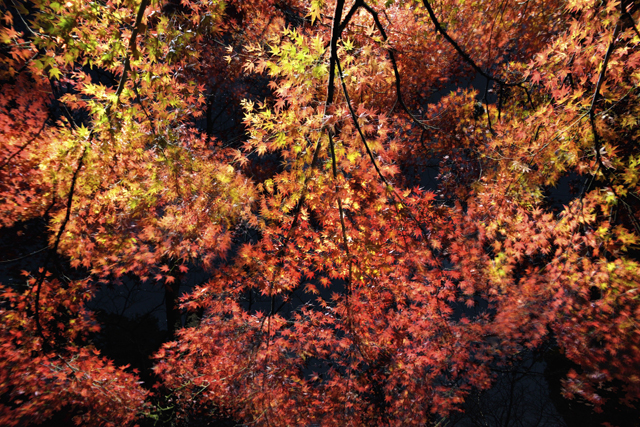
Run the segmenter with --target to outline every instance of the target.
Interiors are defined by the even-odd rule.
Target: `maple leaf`
[[[307,16],[311,18],[311,23],[314,24],[316,19],[319,19],[321,16],[321,11],[324,4],[324,0],[311,0],[311,4],[309,8],[309,12]]]

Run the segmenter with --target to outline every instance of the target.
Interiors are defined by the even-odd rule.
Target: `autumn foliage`
[[[470,391],[491,387],[493,367],[505,365],[524,351],[552,341],[578,368],[563,379],[564,395],[602,406],[601,390],[614,387],[629,405],[640,398],[640,41],[638,6],[632,1],[530,0],[524,2],[453,0],[170,1],[0,0],[0,224],[7,229],[38,217],[47,223],[49,240],[42,266],[26,266],[20,283],[0,287],[0,425],[40,423],[65,407],[81,425],[125,425],[161,417],[169,409],[176,424],[195,416],[226,416],[250,425],[288,426],[430,425],[462,407]],[[91,339],[101,328],[87,304],[99,287],[131,279],[170,287],[191,269],[205,270],[210,278],[181,297],[181,310],[204,313],[198,326],[183,328],[154,355],[157,383],[152,390],[131,369],[116,366],[96,349]],[[211,114],[223,97],[237,123],[235,133],[217,127]],[[74,276],[54,273],[61,262],[77,270]],[[571,188],[560,201],[551,197],[558,188]]]

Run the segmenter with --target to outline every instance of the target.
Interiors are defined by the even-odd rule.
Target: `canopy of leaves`
[[[135,0],[0,0],[0,226],[7,228],[38,217],[47,223],[50,237],[44,264],[24,273],[21,284],[0,287],[0,425],[44,422],[65,405],[81,425],[127,425],[143,418],[160,419],[170,408],[174,422],[221,414],[251,425],[429,425],[461,407],[470,392],[491,387],[493,367],[509,364],[517,355],[551,341],[578,367],[563,380],[565,396],[603,405],[601,390],[615,385],[628,404],[640,398],[640,91],[640,11],[634,1],[530,0],[519,2],[475,0],[271,0],[267,1]],[[193,267],[206,270],[210,279],[181,298],[183,310],[204,312],[199,325],[182,329],[155,354],[156,389],[150,391],[131,370],[116,366],[96,350],[90,337],[100,326],[86,304],[100,286],[132,278],[168,286]],[[72,276],[52,273],[64,261],[78,270]],[[214,123],[218,117],[237,124],[233,129]],[[567,193],[559,202],[552,197],[560,188]],[[438,179],[425,178],[435,166]]]

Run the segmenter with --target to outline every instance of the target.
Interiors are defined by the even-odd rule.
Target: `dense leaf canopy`
[[[164,4],[155,0],[0,0],[0,226],[7,229],[37,218],[48,224],[48,247],[40,265],[14,264],[24,270],[21,282],[0,286],[0,425],[21,425],[45,421],[65,407],[81,425],[127,425],[141,419],[161,419],[169,409],[174,423],[197,416],[227,416],[250,425],[429,425],[461,407],[471,391],[491,387],[493,367],[506,365],[524,351],[552,341],[575,366],[563,381],[565,396],[603,404],[601,390],[615,385],[626,402],[640,398],[640,122],[640,11],[633,1],[345,0],[172,0]],[[92,343],[100,325],[87,305],[101,286],[134,280],[172,289],[193,269],[207,271],[207,281],[182,295],[181,310],[203,313],[198,325],[182,328],[154,355],[157,384],[151,390],[137,374],[105,358]],[[60,274],[60,264],[70,265],[74,274]]]

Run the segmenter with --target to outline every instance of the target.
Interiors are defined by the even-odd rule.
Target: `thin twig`
[[[353,260],[351,259],[347,237],[346,232],[346,228],[344,218],[344,212],[341,198],[339,194],[339,188],[337,180],[338,178],[337,169],[337,165],[334,147],[334,136],[330,131],[329,134],[330,148],[332,160],[332,168],[334,179],[336,182],[336,188],[335,188],[339,211],[342,235],[343,242],[346,256],[348,260],[349,272],[346,289],[346,302],[347,310],[350,311],[349,298],[351,291],[352,280]],[[351,318],[351,314],[349,311],[348,316],[349,330],[352,331]]]
[[[43,123],[41,127],[35,135],[28,141],[21,146],[20,145],[19,149],[10,156],[1,164],[0,165],[0,170],[1,170],[15,157],[20,153],[28,146],[35,141],[40,134],[41,134],[45,127],[45,126],[48,119],[47,117],[43,122]]]
[[[0,264],[6,264],[22,260],[28,258],[37,254],[49,248],[49,246],[44,246],[46,247],[41,248],[30,253],[19,257],[7,260],[0,260]]]

